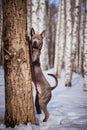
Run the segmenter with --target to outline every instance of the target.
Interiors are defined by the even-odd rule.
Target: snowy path
[[[14,130],[83,130],[87,130],[87,93],[83,91],[83,79],[80,75],[74,74],[73,73],[72,85],[74,85],[70,88],[66,87],[64,87],[64,71],[62,71],[61,78],[59,81],[58,87],[54,90],[53,90],[52,94],[52,98],[48,105],[48,109],[50,114],[50,116],[47,122],[45,123],[42,122],[42,121],[44,114],[41,114],[39,117],[40,122],[40,126],[31,125],[29,122],[26,126],[24,125],[20,125],[15,127]],[[0,130],[12,130],[14,129],[10,128],[6,129],[4,125],[3,126],[4,108],[4,91],[3,76],[3,72],[0,68],[0,125]],[[53,69],[45,72],[44,73],[51,85],[51,87],[54,83],[54,79],[48,76],[47,77],[47,73],[53,73]],[[37,115],[36,116],[37,118]]]

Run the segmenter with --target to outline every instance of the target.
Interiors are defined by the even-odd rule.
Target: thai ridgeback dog
[[[45,115],[45,117],[43,121],[46,122],[49,116],[49,113],[47,109],[47,105],[51,98],[51,90],[52,90],[57,87],[58,81],[56,77],[55,76],[55,75],[51,74],[47,74],[53,77],[54,77],[56,83],[52,88],[46,79],[41,69],[40,62],[40,58],[41,50],[43,43],[43,39],[45,36],[45,31],[44,31],[40,34],[36,34],[33,28],[31,30],[31,52],[32,68],[33,68],[32,71],[33,69],[32,74],[32,79],[35,84],[37,92],[36,99],[36,104],[35,102],[37,113],[39,113],[40,115],[42,109]]]

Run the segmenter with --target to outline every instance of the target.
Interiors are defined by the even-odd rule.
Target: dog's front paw
[[[44,119],[43,122],[46,122],[47,120],[48,119]]]

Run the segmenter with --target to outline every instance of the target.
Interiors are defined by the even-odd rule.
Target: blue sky
[[[54,4],[58,5],[58,1],[60,0],[50,0],[50,3],[56,3]]]

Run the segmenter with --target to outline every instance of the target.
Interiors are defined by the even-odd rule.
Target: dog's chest
[[[40,67],[36,66],[35,65],[34,70],[36,79],[40,78],[43,74]]]

